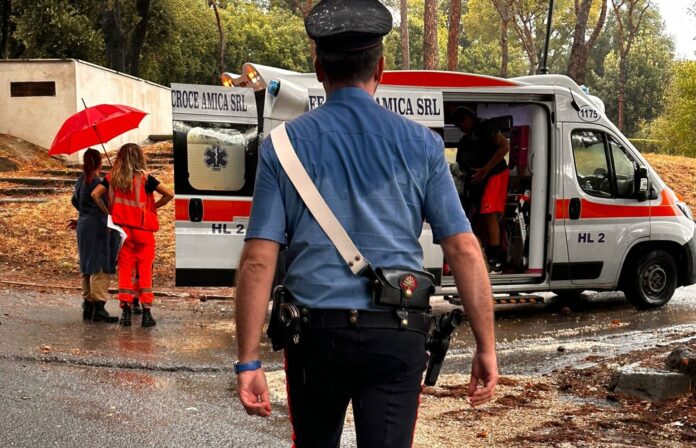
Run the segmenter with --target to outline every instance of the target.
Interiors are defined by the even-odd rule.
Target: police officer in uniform
[[[309,310],[297,344],[290,343],[285,352],[288,400],[296,447],[339,447],[346,409],[352,401],[358,447],[411,447],[426,357],[424,328],[401,328],[395,314],[372,304],[369,278],[353,274],[308,210],[280,164],[270,137],[261,144],[252,213],[238,272],[236,310],[239,359],[235,366],[239,398],[249,415],[270,416],[271,408],[265,375],[258,355],[280,245],[287,247],[285,285],[295,304]],[[391,112],[376,103],[373,96],[383,74],[382,37],[392,29],[392,14],[377,0],[325,0],[317,4],[305,19],[306,30],[316,44],[315,70],[327,93],[327,103],[287,124],[287,132],[298,157],[338,220],[371,265],[423,269],[422,250],[418,240],[425,219],[430,223],[435,241],[440,243],[452,269],[477,342],[468,394],[474,407],[491,399],[498,378],[490,285],[479,245],[463,212],[444,155],[443,141],[428,129]]]

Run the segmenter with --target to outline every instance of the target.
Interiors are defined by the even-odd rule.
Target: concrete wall
[[[148,112],[138,128],[112,140],[106,144],[107,149],[116,149],[126,142],[142,142],[151,134],[172,134],[172,126],[170,89],[82,61],[70,60],[0,60],[0,133],[10,134],[46,148],[50,146],[61,125],[71,115],[84,108],[82,98],[90,106],[107,103],[127,105]],[[25,97],[11,98],[10,93],[10,82],[54,81],[56,85],[56,97]],[[78,157],[69,157],[69,162],[76,162]]]
[[[152,134],[172,134],[172,113],[170,89],[141,79],[122,74],[94,65],[79,61],[76,66],[76,95],[75,99],[79,110],[83,109],[82,98],[86,103],[88,107],[103,103],[120,104],[134,107],[148,113],[137,128],[112,140],[106,144],[107,149],[115,149],[126,143],[131,142],[140,143]]]
[[[10,134],[46,148],[50,146],[55,135],[66,118],[76,112],[75,93],[75,72],[76,62],[71,60],[61,61],[0,61],[0,133]],[[56,96],[11,97],[10,90],[10,82],[35,82],[38,81],[55,81]]]

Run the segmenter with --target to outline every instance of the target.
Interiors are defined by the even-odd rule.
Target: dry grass
[[[59,280],[68,277],[74,279],[79,272],[76,238],[74,231],[67,230],[65,225],[68,219],[77,217],[77,213],[71,204],[72,190],[52,196],[47,203],[33,204],[13,204],[9,206],[0,207],[0,272],[9,277],[20,278],[37,271],[43,273],[40,282],[46,279]],[[159,211],[160,223],[160,231],[156,233],[157,255],[154,268],[154,276],[155,284],[161,286],[172,286],[174,281],[175,251],[174,228],[174,202]],[[173,166],[153,173],[162,183],[173,189]],[[34,176],[38,166],[33,163],[21,166],[20,170],[13,173],[13,178],[22,175]],[[161,143],[144,147],[146,152],[172,152],[172,143]]]

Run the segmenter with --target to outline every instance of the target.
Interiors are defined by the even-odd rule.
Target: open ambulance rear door
[[[242,249],[250,213],[256,167],[259,130],[256,102],[253,90],[248,88],[228,88],[212,86],[172,84],[173,127],[174,133],[174,169],[176,212],[176,286],[233,286],[238,260]]]

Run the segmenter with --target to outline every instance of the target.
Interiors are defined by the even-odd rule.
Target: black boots
[[[138,315],[142,314],[142,308],[141,306],[138,298],[134,298],[132,306],[132,310],[133,314]]]
[[[131,321],[131,306],[125,303],[122,303],[122,313],[120,323],[120,325],[125,326],[131,326],[132,322]]]
[[[83,300],[83,306],[82,304],[83,314],[83,320],[87,321],[91,321],[93,317],[94,309],[94,302],[86,300]]]
[[[94,307],[92,319],[93,322],[100,322],[113,323],[118,322],[118,318],[114,316],[110,316],[108,312],[106,311],[105,306],[105,302],[101,301],[96,301],[92,303]]]
[[[132,315],[136,310],[135,306],[127,303],[121,303],[122,310],[122,314],[120,322],[120,325],[125,326],[132,326]],[[156,325],[156,322],[152,316],[150,308],[142,307],[142,321],[141,324],[144,327],[151,327]],[[139,305],[137,309],[141,308]]]
[[[150,309],[150,308],[143,307],[142,316],[142,320],[141,325],[144,327],[151,327],[156,325],[156,322],[152,316]]]

